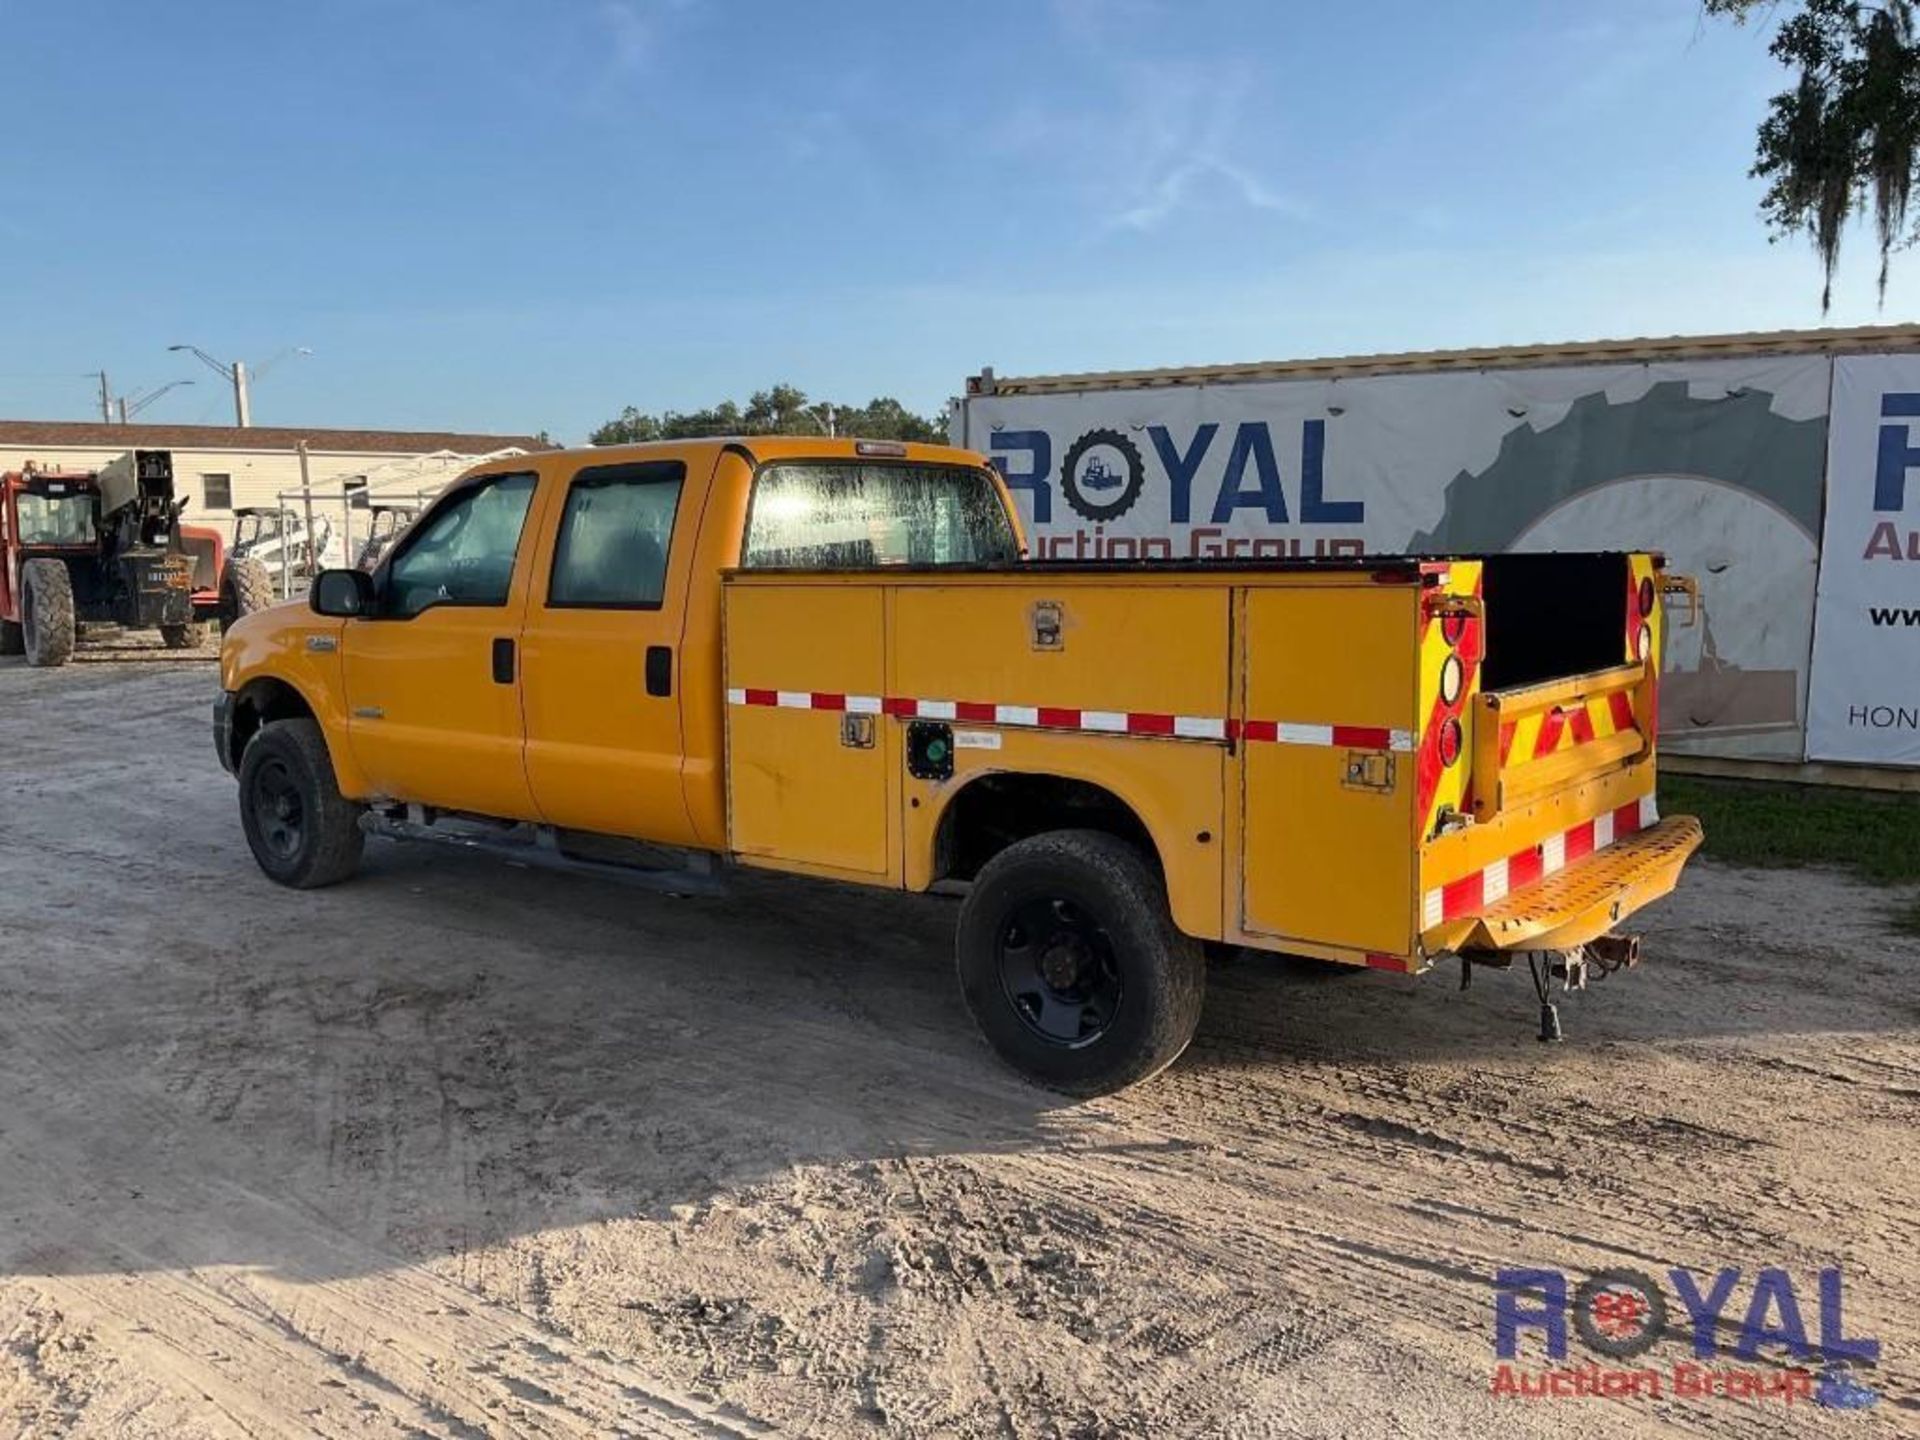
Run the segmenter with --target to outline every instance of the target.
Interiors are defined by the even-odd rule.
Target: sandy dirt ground
[[[1884,927],[1890,896],[1835,876],[1695,867],[1682,893],[1646,916],[1650,962],[1569,1002],[1565,1046],[1538,1046],[1524,975],[1322,977],[1252,958],[1216,970],[1198,1042],[1166,1076],[1112,1100],[1067,1104],[999,1072],[963,1017],[950,970],[952,904],[747,876],[727,901],[675,899],[380,842],[348,886],[295,895],[258,875],[208,738],[214,668],[138,647],[98,650],[58,673],[0,661],[0,1432],[17,1434],[855,1436],[1913,1434],[1920,1430],[1919,944]],[[1492,1274],[1503,1267],[1740,1269],[1736,1321],[1762,1265],[1788,1269],[1817,1333],[1816,1270],[1844,1268],[1847,1332],[1881,1339],[1873,1408],[1843,1414],[1772,1398],[1520,1399],[1493,1395]],[[1641,1365],[1687,1359],[1683,1317]]]

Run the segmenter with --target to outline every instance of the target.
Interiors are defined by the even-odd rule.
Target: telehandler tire
[[[176,625],[164,625],[159,628],[166,648],[174,650],[196,648],[202,644],[204,639],[204,627],[197,623]]]
[[[317,722],[303,718],[269,722],[248,742],[239,766],[239,799],[243,828],[255,859],[268,877],[291,888],[304,889],[333,885],[351,876],[359,865],[365,838],[357,823],[363,807],[344,798],[338,788],[324,737]]]
[[[1042,1086],[1080,1097],[1110,1093],[1155,1075],[1185,1051],[1197,1027],[1204,999],[1206,962],[1201,946],[1174,926],[1163,880],[1153,864],[1126,840],[1101,831],[1069,830],[1045,833],[1012,844],[982,866],[962,907],[957,932],[957,966],[965,1002],[987,1041],[1006,1063]]]
[[[21,567],[22,597],[22,626],[25,654],[30,667],[53,667],[65,664],[72,656],[77,635],[70,573],[61,561],[47,558],[28,559]]]
[[[244,556],[228,560],[221,580],[219,598],[219,624],[223,636],[240,618],[271,606],[277,599],[271,576],[264,563],[252,557]]]

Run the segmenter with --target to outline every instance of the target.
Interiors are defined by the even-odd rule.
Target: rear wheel
[[[39,558],[26,561],[21,567],[22,597],[22,623],[24,649],[29,665],[41,668],[66,664],[73,652],[76,632],[71,578],[64,564],[56,559]]]
[[[198,623],[173,625],[162,625],[160,629],[165,646],[170,649],[185,649],[198,647],[204,640],[204,628]]]
[[[271,606],[276,599],[271,576],[264,563],[252,557],[244,556],[229,559],[220,584],[219,623],[223,634],[242,617]]]
[[[1007,847],[983,867],[964,902],[958,926],[957,961],[964,997],[980,1029],[1001,1058],[1029,1078],[1058,1091],[1081,1096],[1108,1093],[1145,1079],[1171,1063],[1188,1046],[1199,1020],[1204,996],[1205,960],[1200,945],[1173,925],[1162,877],[1137,849],[1115,836],[1097,831],[1059,831],[1036,836]]]
[[[346,879],[357,869],[365,839],[358,822],[362,807],[343,798],[338,788],[322,731],[312,719],[294,719],[269,723],[246,745],[239,771],[239,797],[243,828],[256,861],[271,879],[293,888],[318,888]]]

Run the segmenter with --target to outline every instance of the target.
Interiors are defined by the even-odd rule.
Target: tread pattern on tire
[[[347,879],[358,867],[366,838],[358,823],[362,807],[340,795],[324,736],[314,719],[301,718],[269,722],[253,737],[242,754],[238,787],[243,828],[257,861],[270,879],[296,889],[321,888]],[[313,840],[304,853],[290,864],[277,863],[263,853],[249,801],[252,777],[262,762],[276,756],[309,779],[302,796],[313,812]]]
[[[186,649],[197,648],[204,640],[204,627],[197,622],[180,625],[164,625],[160,627],[163,642],[168,649]]]
[[[1108,1094],[1145,1080],[1167,1067],[1187,1048],[1198,1024],[1204,1003],[1206,964],[1200,944],[1174,926],[1163,879],[1155,867],[1129,841],[1100,830],[1059,830],[1036,835],[1005,848],[982,867],[962,908],[956,939],[957,961],[967,1005],[989,1042],[1003,1059],[1035,1082],[1074,1096]],[[1033,869],[1065,870],[1092,886],[1113,909],[1107,928],[1124,927],[1143,970],[1130,976],[1131,1004],[1146,1006],[1134,1018],[1147,1022],[1126,1048],[1103,1048],[1104,1040],[1082,1050],[1053,1052],[1046,1074],[1012,1053],[996,1039],[993,1006],[1014,1013],[1003,995],[985,929],[997,922],[999,891]]]
[[[30,665],[40,667],[64,665],[72,656],[76,634],[74,607],[70,573],[61,561],[47,558],[29,559],[22,565],[20,575],[22,590],[31,596],[31,623],[23,631],[24,648]]]
[[[240,618],[271,606],[277,599],[271,575],[264,563],[249,555],[230,559],[227,563],[221,586],[220,625],[223,634]]]

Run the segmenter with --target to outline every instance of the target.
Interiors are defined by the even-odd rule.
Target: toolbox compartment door
[[[753,584],[725,585],[726,767],[730,848],[740,861],[799,871],[873,880],[890,874],[889,729],[880,715],[863,710],[884,693],[886,631],[884,591],[877,585],[845,583]]]
[[[1416,777],[1411,735],[1417,684],[1415,587],[1375,584],[1363,576],[1357,584],[1248,588],[1238,593],[1244,684],[1239,728],[1243,742],[1241,925],[1247,934],[1403,956],[1413,949],[1415,854],[1412,813]]]

